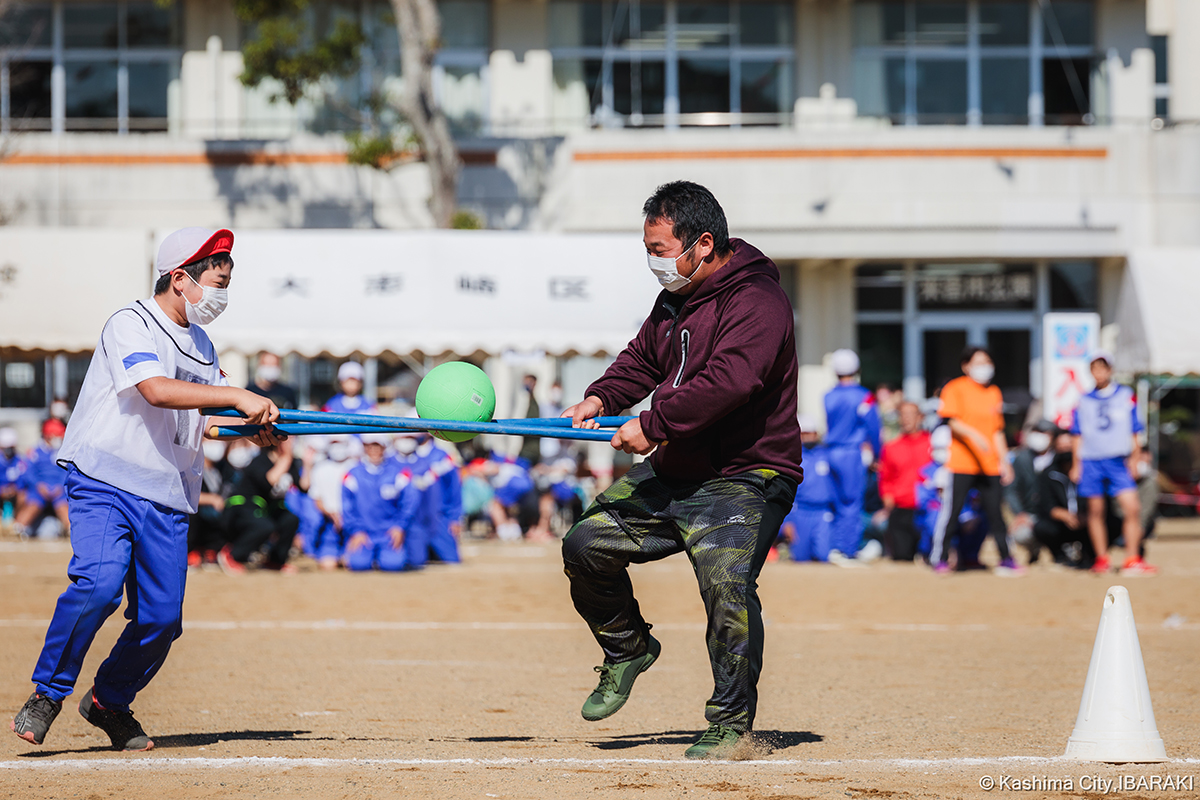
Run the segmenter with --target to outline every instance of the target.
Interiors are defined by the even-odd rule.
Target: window
[[[779,124],[791,110],[794,99],[792,77],[794,68],[792,4],[784,2],[650,2],[646,0],[551,0],[548,13],[554,80],[554,115],[558,125],[587,124],[615,126],[736,125]]]
[[[904,271],[902,265],[863,265],[856,269],[856,302],[858,311],[902,311],[904,306]]]
[[[334,82],[334,91],[309,125],[319,132],[355,130],[363,125],[364,117],[369,116],[367,99],[374,94],[387,96],[396,92],[401,81],[400,44],[394,14],[388,0],[372,0],[365,4],[318,2],[310,6],[314,26],[319,29],[328,26],[340,15],[347,15],[361,23],[366,41],[360,52],[362,63],[358,74]],[[491,36],[490,3],[485,0],[444,0],[437,5],[441,14],[443,45],[435,57],[433,80],[434,90],[454,134],[481,134],[487,115],[487,68]],[[394,110],[384,107],[383,114],[394,114]]]
[[[861,115],[885,116],[904,124],[1079,124],[1091,121],[1090,78],[1094,65],[1094,10],[1092,0],[956,0],[857,0],[854,9],[854,93]]]
[[[47,390],[47,379],[48,367],[46,359],[30,353],[14,351],[12,357],[0,360],[0,407],[9,408],[44,408],[48,405]]]
[[[168,85],[177,78],[181,56],[180,10],[178,4],[164,5],[154,0],[131,0],[119,3],[37,3],[13,5],[0,17],[0,123],[4,130],[109,131],[166,130]],[[62,98],[55,103],[53,73],[57,69],[62,71]],[[56,119],[55,106],[63,109]]]
[[[1168,37],[1162,35],[1150,36],[1153,53],[1155,57],[1155,115],[1160,118],[1167,118],[1169,114],[1169,108],[1170,86],[1168,76]]]
[[[1088,261],[1081,262],[1059,262],[1049,264],[1050,290],[1050,309],[1055,310],[1093,310],[1097,308],[1097,279],[1095,263]]]

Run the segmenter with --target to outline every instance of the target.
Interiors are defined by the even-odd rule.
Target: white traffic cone
[[[1166,761],[1165,747],[1156,726],[1146,674],[1128,592],[1123,586],[1113,586],[1107,591],[1075,728],[1069,740],[1065,757],[1080,760],[1117,763]]]

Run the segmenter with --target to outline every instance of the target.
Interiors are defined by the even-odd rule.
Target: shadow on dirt
[[[212,745],[225,741],[331,741],[333,737],[306,737],[311,731],[301,730],[261,731],[246,730],[239,731],[152,736],[156,750],[195,747]],[[66,750],[50,750],[21,753],[20,758],[42,758],[65,755],[112,752],[113,748],[105,746],[92,747]]]
[[[696,731],[671,731],[654,733],[613,736],[606,739],[588,742],[594,747],[601,750],[623,750],[648,745],[692,745],[704,731]],[[803,744],[824,741],[821,735],[808,732],[769,731],[754,731],[752,745],[763,755],[779,750],[793,747]]]

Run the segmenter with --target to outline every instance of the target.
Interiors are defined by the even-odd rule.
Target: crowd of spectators
[[[1069,431],[1035,417],[1022,426],[1010,451],[1000,389],[993,385],[994,364],[986,348],[968,347],[961,358],[963,375],[946,383],[925,409],[885,385],[872,393],[858,383],[859,360],[851,350],[838,351],[831,360],[839,381],[826,397],[826,434],[822,442],[817,419],[802,415],[804,480],[780,534],[781,549],[795,561],[821,561],[856,567],[884,555],[896,561],[922,561],[938,572],[984,569],[978,554],[989,535],[997,553],[996,573],[1017,576],[1044,557],[1064,567],[1106,572],[1111,568],[1107,551],[1116,544],[1126,548],[1122,574],[1152,575],[1157,571],[1141,558],[1155,521],[1157,487],[1148,457],[1137,439],[1142,431],[1130,390],[1112,382],[1112,356],[1100,350],[1090,362],[1096,388],[1082,399]]]
[[[1154,574],[1141,557],[1154,526],[1156,485],[1148,456],[1137,444],[1140,427],[1129,390],[1112,383],[1112,356],[1099,352],[1091,365],[1097,388],[1084,398],[1071,431],[1037,418],[1022,427],[1011,450],[990,353],[973,346],[962,355],[963,376],[948,382],[924,408],[887,384],[870,391],[858,382],[859,360],[851,350],[837,351],[832,360],[839,381],[826,397],[825,436],[817,419],[801,415],[804,478],[775,550],[794,561],[859,566],[883,556],[896,561],[922,561],[938,572],[982,569],[979,552],[989,536],[995,544],[1000,574],[1018,574],[1043,559],[1068,567],[1107,572],[1109,547],[1126,546],[1128,573]],[[460,561],[458,544],[464,533],[507,541],[552,539],[569,529],[598,488],[580,446],[549,439],[526,439],[516,455],[485,451],[475,441],[452,447],[427,435],[371,435],[291,438],[263,451],[247,440],[205,441],[202,494],[189,530],[189,566],[212,565],[234,575],[253,569],[292,571],[295,554],[303,552],[325,569],[401,571]],[[0,501],[7,523],[21,537],[56,538],[69,533],[62,470],[55,461],[70,410],[56,401],[35,448],[21,455],[13,429],[0,429]],[[377,413],[376,405],[363,396],[363,366],[346,360],[337,371],[339,392],[321,407],[328,412]],[[283,383],[279,358],[263,353],[249,387],[284,408],[296,407],[297,391]],[[539,405],[534,375],[523,379],[527,417],[560,413],[563,389],[556,383]]]

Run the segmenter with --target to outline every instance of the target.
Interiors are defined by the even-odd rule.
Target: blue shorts
[[[1082,470],[1077,492],[1079,497],[1089,497],[1102,496],[1115,497],[1124,492],[1137,490],[1136,484],[1129,472],[1125,458],[1114,457],[1105,459],[1082,460]]]

